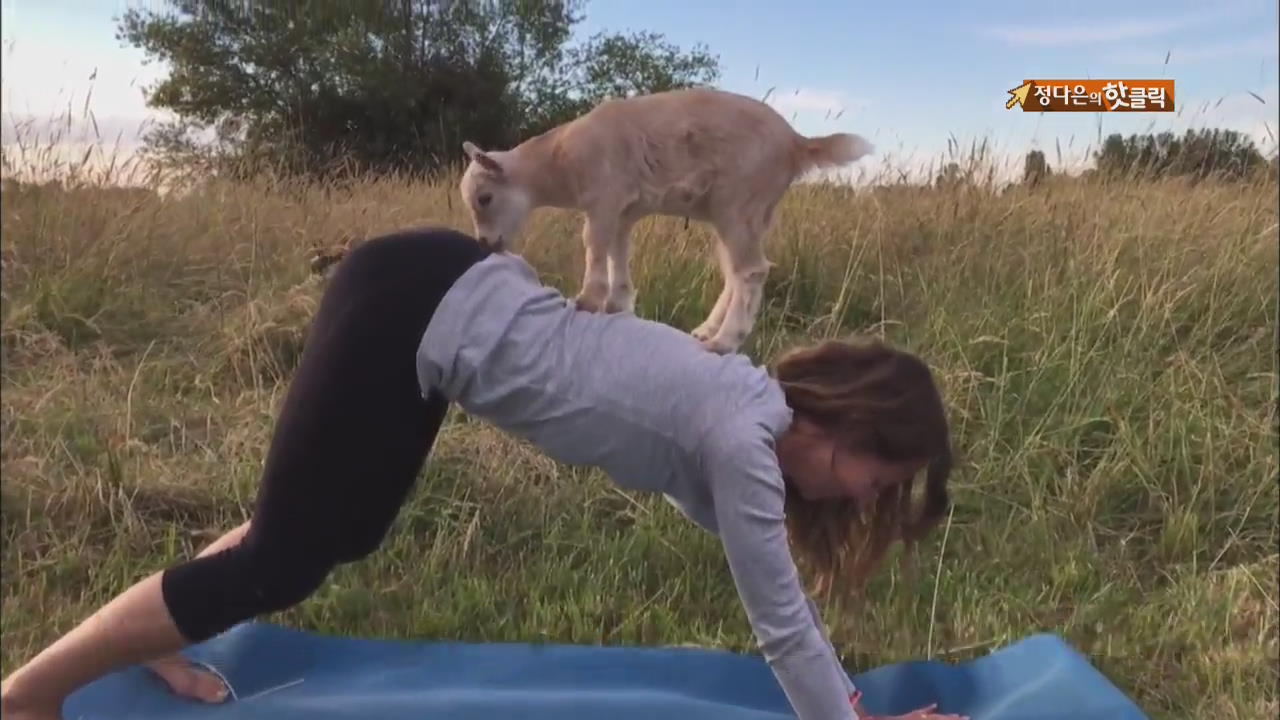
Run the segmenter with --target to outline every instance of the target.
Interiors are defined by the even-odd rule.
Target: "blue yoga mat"
[[[150,673],[135,667],[109,675],[77,691],[63,707],[66,720],[238,719],[309,720],[489,720],[508,717],[529,720],[782,720],[795,717],[769,668],[760,657],[706,649],[578,646],[574,645],[431,643],[332,637],[290,630],[270,623],[252,621],[185,651],[190,658],[216,669],[234,690],[234,698],[220,705],[205,705],[173,697]],[[899,714],[936,701],[940,711],[968,714],[974,720],[1148,720],[1139,708],[1073,649],[1053,635],[1038,634],[968,663],[904,662],[853,675],[870,712]]]

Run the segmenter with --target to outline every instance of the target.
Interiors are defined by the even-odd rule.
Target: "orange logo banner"
[[[1019,86],[1006,92],[1011,96],[1006,103],[1006,110],[1018,105],[1025,112],[1174,112],[1174,79],[1058,79],[1054,80],[1027,79]]]

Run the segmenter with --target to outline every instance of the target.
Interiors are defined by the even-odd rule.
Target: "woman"
[[[827,343],[782,357],[775,379],[742,356],[710,354],[685,332],[631,315],[579,312],[516,255],[487,252],[470,236],[447,230],[396,233],[367,241],[338,263],[316,315],[276,425],[252,519],[192,559],[154,574],[128,589],[3,681],[4,718],[56,719],[63,698],[88,681],[130,664],[145,663],[181,694],[216,702],[226,693],[217,678],[189,666],[175,652],[249,619],[293,606],[312,594],[336,565],[360,559],[378,548],[427,457],[450,402],[536,444],[558,461],[598,466],[623,487],[662,493],[692,520],[718,536],[760,648],[801,720],[866,717],[822,629],[815,607],[804,592],[788,545],[791,540],[824,589],[843,576],[864,579],[893,540],[914,541],[938,521],[946,508],[950,453],[944,408],[927,366],[913,356],[878,344]],[[928,468],[923,509],[914,513],[908,503],[914,474]]]

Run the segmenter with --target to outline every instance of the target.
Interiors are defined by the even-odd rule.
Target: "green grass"
[[[827,608],[836,645],[852,670],[913,658],[966,659],[1036,631],[1060,632],[1155,717],[1263,718],[1280,712],[1277,612],[1276,294],[1277,188],[1273,179],[1241,184],[1110,183],[1055,180],[1037,189],[884,189],[871,193],[798,185],[783,202],[768,245],[774,263],[760,320],[745,351],[765,361],[790,344],[858,332],[880,333],[928,358],[945,386],[959,452],[953,514],[922,548],[914,576],[890,566],[874,582],[863,607]],[[3,190],[3,614],[2,670],[6,673],[131,582],[198,549],[247,517],[277,407],[323,284],[307,275],[311,247],[426,222],[469,228],[451,183],[419,184],[386,179],[327,189],[211,183],[188,196],[45,188]],[[563,467],[482,424],[454,415],[384,547],[364,562],[340,568],[313,599],[271,620],[322,632],[410,638],[705,645],[751,652],[752,638],[718,545],[657,498],[620,492],[598,473]],[[639,314],[688,329],[700,322],[720,291],[706,227],[650,218],[634,231]],[[575,293],[582,266],[578,216],[544,210],[535,217],[524,251],[549,283]]]

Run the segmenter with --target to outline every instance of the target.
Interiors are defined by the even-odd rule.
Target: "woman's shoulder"
[[[531,294],[540,294],[549,291],[540,281],[535,269],[521,256],[507,253],[491,253],[473,264],[455,280],[443,298],[438,312],[447,315],[452,313],[469,314],[483,314],[523,300]]]
[[[781,471],[778,464],[776,452],[777,439],[791,418],[788,411],[785,420],[774,418],[772,423],[765,416],[749,413],[741,413],[728,418],[706,431],[699,447],[700,465],[714,492],[726,485],[741,490],[760,484],[771,488],[781,486]]]
[[[732,391],[738,396],[725,404],[725,409],[707,430],[706,441],[709,450],[728,454],[764,445],[771,449],[774,442],[790,425],[793,419],[793,413],[778,382],[762,368],[751,367],[746,373],[737,373],[738,377],[732,384]]]
[[[469,274],[488,276],[509,275],[514,275],[526,283],[539,286],[543,285],[534,267],[524,258],[520,255],[507,252],[494,252],[480,260],[469,270]]]

